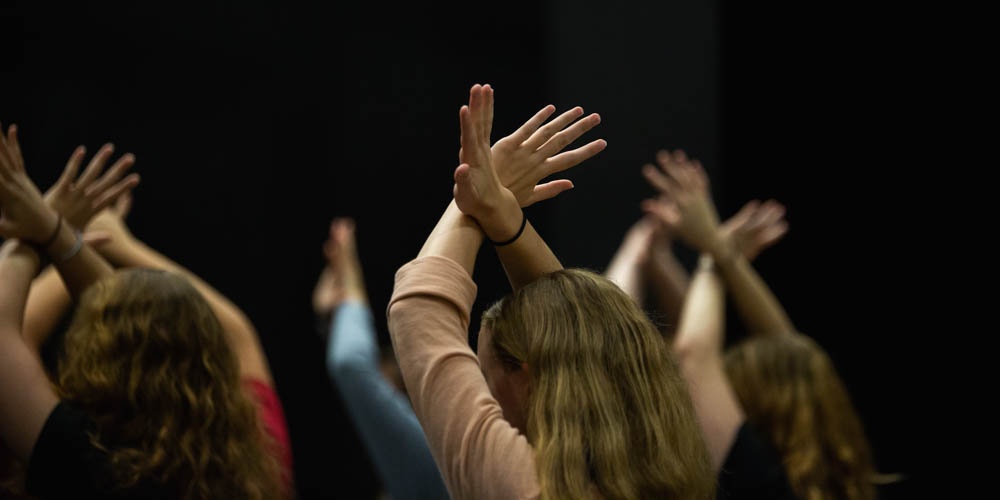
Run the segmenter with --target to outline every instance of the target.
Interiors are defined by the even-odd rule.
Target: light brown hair
[[[59,366],[58,386],[61,397],[87,412],[98,424],[94,444],[108,451],[118,486],[127,487],[150,479],[181,498],[276,498],[280,496],[278,461],[267,451],[268,441],[255,407],[240,384],[237,360],[227,344],[221,326],[207,302],[185,278],[168,272],[143,269],[126,269],[89,287],[82,295],[67,332]]]
[[[793,334],[751,337],[732,347],[726,354],[726,371],[750,423],[769,437],[772,444],[782,457],[793,489],[803,500],[842,499],[864,500],[876,498],[876,491],[873,481],[876,473],[871,450],[860,419],[850,399],[848,392],[825,351],[810,338],[797,333]]]
[[[598,274],[584,269],[567,269],[548,274],[494,304],[483,315],[482,326],[492,331],[492,345],[499,358],[513,368],[526,361],[530,371],[531,389],[527,411],[527,438],[534,448],[543,498],[579,498],[596,497],[612,499],[661,498],[714,499],[716,478],[688,391],[667,343],[645,313],[617,285]]]

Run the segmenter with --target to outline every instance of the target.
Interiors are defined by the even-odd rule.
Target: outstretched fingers
[[[18,129],[16,124],[11,124],[8,129],[7,134],[7,144],[10,149],[11,157],[15,164],[15,168],[19,171],[25,171],[23,158],[17,135]]]
[[[548,123],[539,128],[524,142],[524,146],[531,151],[535,151],[539,150],[557,135],[578,118],[583,115],[584,111],[582,107],[576,106],[560,115]],[[547,149],[553,153],[560,150],[572,141],[568,141],[560,147],[551,147]],[[574,139],[584,132],[580,131]],[[593,123],[588,129],[593,127],[597,123]]]
[[[140,181],[140,176],[135,173],[129,175],[112,185],[101,189],[96,197],[92,203],[92,210],[96,213],[110,205],[124,195],[130,192]]]
[[[573,188],[574,184],[569,179],[559,179],[536,185],[533,190],[531,197],[525,205],[526,206],[545,200],[550,199],[565,191]]]
[[[507,137],[519,144],[523,144],[527,142],[535,132],[555,111],[555,106],[550,104],[545,106],[534,115],[513,133]]]
[[[114,146],[110,143],[106,143],[97,152],[84,170],[76,180],[74,188],[86,188],[98,177],[103,170],[106,163],[114,151]]]
[[[135,163],[135,157],[132,153],[127,153],[120,158],[98,179],[84,188],[84,194],[91,195],[109,189],[109,187],[119,181],[124,175]]]
[[[674,229],[680,224],[682,217],[677,205],[666,197],[661,196],[656,198],[646,199],[641,202],[641,207],[644,213],[651,215],[660,221],[670,229]]]
[[[641,172],[643,176],[649,183],[653,187],[667,196],[674,197],[680,189],[675,179],[668,175],[662,170],[651,164],[646,164],[642,166]]]
[[[758,231],[760,240],[763,246],[770,246],[783,236],[788,230],[788,222],[784,220],[785,208],[782,204],[774,200],[768,200],[762,204],[757,211],[753,220],[750,224],[754,230]]]
[[[0,122],[0,173],[5,175],[17,172],[23,172],[23,162],[20,161],[19,146],[17,146],[16,125],[12,124],[8,127],[7,132],[3,134],[3,126]]]
[[[85,146],[81,145],[76,147],[67,161],[63,171],[54,186],[69,186],[76,177],[81,163],[86,152]]]
[[[602,139],[596,139],[583,146],[556,155],[549,158],[544,162],[547,175],[549,175],[563,171],[575,166],[603,151],[607,146],[606,140]]]

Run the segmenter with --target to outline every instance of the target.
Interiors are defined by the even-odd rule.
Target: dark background
[[[577,188],[526,210],[529,217],[566,265],[603,270],[630,224],[640,216],[639,201],[653,193],[638,171],[661,148],[682,148],[702,160],[709,172],[721,217],[729,216],[750,198],[776,198],[788,207],[789,234],[754,262],[800,328],[829,349],[862,415],[882,471],[904,473],[909,480],[886,490],[886,498],[907,498],[923,483],[932,435],[913,435],[921,424],[915,378],[923,361],[915,350],[930,326],[921,316],[903,261],[915,245],[904,221],[912,203],[885,193],[906,190],[908,158],[898,136],[912,116],[907,107],[916,91],[898,74],[914,57],[887,15],[867,7],[696,1],[629,3],[557,0],[463,5],[301,4],[249,1],[66,3],[8,1],[1,6],[4,65],[0,87],[0,121],[19,124],[29,172],[42,189],[53,183],[75,145],[84,144],[92,154],[107,140],[138,157],[134,170],[143,175],[128,222],[137,236],[202,276],[244,308],[259,329],[287,414],[302,497],[372,498],[379,487],[324,370],[324,348],[314,328],[309,296],[322,264],[320,247],[333,216],[353,216],[371,300],[383,340],[387,340],[384,313],[395,270],[414,256],[450,198],[458,145],[458,112],[472,83],[491,83],[496,89],[495,139],[508,134],[545,104],[555,104],[559,113],[577,105],[602,115],[603,123],[578,143],[605,137],[608,149],[565,174]],[[475,314],[507,288],[492,251],[486,248],[477,266],[479,293]]]

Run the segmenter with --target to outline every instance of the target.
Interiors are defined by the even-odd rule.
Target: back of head
[[[208,303],[185,278],[164,271],[127,268],[90,287],[82,294],[66,335],[59,366],[59,388],[62,397],[90,414],[98,425],[95,444],[108,450],[118,483],[126,487],[142,481],[153,481],[185,498],[270,498],[277,489],[277,463],[264,452],[263,433],[254,407],[240,385],[237,360],[227,344],[220,325]]]
[[[688,392],[668,346],[646,314],[619,287],[599,274],[587,270],[567,269],[548,274],[493,305],[483,316],[483,326],[491,330],[494,351],[506,362],[516,365],[526,361],[530,373],[532,390],[527,410],[527,436],[535,449],[543,498],[583,498],[595,494],[603,498],[713,498],[715,476]]]
[[[726,355],[726,371],[750,422],[758,429],[766,434],[782,457],[794,489],[803,499],[872,499],[877,495],[872,481],[875,476],[872,454],[859,417],[844,385],[826,352],[812,340],[801,334],[751,337],[733,347]]]

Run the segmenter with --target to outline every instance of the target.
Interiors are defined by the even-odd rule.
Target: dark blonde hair
[[[838,499],[876,499],[876,490],[873,482],[876,472],[870,447],[861,422],[844,385],[825,351],[807,336],[794,334],[751,337],[732,347],[726,354],[726,371],[750,423],[766,434],[782,457],[794,491],[805,500]]]
[[[159,270],[126,269],[89,287],[82,295],[66,334],[59,364],[58,388],[61,397],[87,412],[97,422],[97,434],[91,437],[95,445],[108,450],[118,486],[127,487],[149,479],[181,498],[275,498],[281,496],[278,462],[267,450],[269,444],[254,405],[240,384],[237,360],[226,342],[220,324],[203,296],[183,277]]]
[[[594,496],[611,499],[661,498],[714,499],[716,478],[688,391],[667,343],[642,309],[614,283],[589,270],[567,269],[548,274],[494,304],[483,314],[482,326],[491,330],[493,347],[501,361],[513,369],[526,361],[530,371],[531,389],[527,411],[527,438],[535,449],[542,498],[582,498]]]

